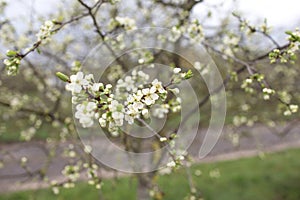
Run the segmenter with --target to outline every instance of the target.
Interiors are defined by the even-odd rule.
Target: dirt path
[[[236,160],[242,158],[246,158],[250,157],[259,156],[263,153],[272,153],[279,152],[284,150],[296,148],[300,148],[300,140],[296,140],[298,141],[293,141],[275,145],[264,149],[263,151],[255,149],[251,150],[244,150],[228,153],[221,154],[213,156],[209,156],[201,160],[196,159],[195,162],[202,163],[210,163],[223,161],[232,160]]]
[[[214,162],[227,160],[231,160],[259,155],[263,152],[276,152],[291,148],[300,148],[300,125],[293,128],[287,136],[283,137],[279,137],[271,131],[262,126],[257,126],[254,128],[240,130],[239,145],[234,145],[232,141],[232,130],[224,129],[222,136],[214,148],[208,156],[203,159],[198,159],[199,148],[205,134],[206,130],[200,131],[189,149],[189,153],[194,157],[196,162],[201,163]],[[47,159],[44,149],[45,144],[41,142],[31,142],[27,143],[19,143],[0,146],[0,159],[5,164],[0,170],[0,192],[4,192],[39,188],[49,186],[46,183],[37,179],[29,179],[24,170],[16,160],[20,160],[25,155],[28,159],[28,168],[32,172],[36,171],[46,163]],[[62,180],[61,171],[68,162],[68,160],[61,155],[66,143],[62,143],[56,147],[57,156],[49,163],[49,168],[46,175],[50,180],[54,179],[58,181]],[[101,173],[103,177],[108,178],[115,176],[117,174],[103,169]],[[127,175],[118,173],[118,175]]]

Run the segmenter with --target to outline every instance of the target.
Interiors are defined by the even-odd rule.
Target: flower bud
[[[7,49],[6,56],[11,57],[13,57],[17,55],[17,52],[16,51],[8,50]]]
[[[65,82],[69,82],[70,81],[68,76],[60,72],[57,72],[56,75],[58,78]]]

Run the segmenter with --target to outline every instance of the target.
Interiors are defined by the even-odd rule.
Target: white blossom
[[[142,111],[142,115],[146,117],[147,119],[149,116],[149,110],[147,109],[143,109]]]
[[[94,122],[93,121],[94,114],[95,112],[96,107],[97,109],[97,104],[94,102],[87,102],[89,103],[78,104],[76,107],[75,118],[79,119],[79,121],[84,128],[92,126]]]
[[[298,110],[298,105],[289,105],[289,109],[290,109],[292,113],[296,113]]]
[[[54,23],[51,21],[46,21],[41,27],[39,32],[36,35],[38,39],[38,41],[42,42],[44,44],[50,41],[50,37],[52,33],[52,31],[54,27]]]
[[[181,36],[182,35],[182,31],[179,27],[175,26],[173,28],[172,26],[171,33],[171,34],[168,39],[172,42],[174,42],[178,40]]]
[[[165,104],[161,105],[156,105],[158,106],[154,108],[153,112],[153,116],[159,118],[164,118],[164,117],[169,111],[170,106],[168,104]]]
[[[193,20],[192,23],[189,24],[186,30],[187,32],[187,33],[191,39],[192,42],[201,42],[204,38],[203,29],[202,27],[197,20]]]
[[[71,75],[70,78],[70,84],[69,82],[66,86],[66,90],[71,91],[73,95],[77,93],[80,93],[81,92],[83,87],[88,85],[88,81],[85,79],[84,78],[84,74],[81,72],[77,72],[77,74],[75,75]]]
[[[101,127],[106,127],[106,119],[102,118],[99,118],[99,123]]]
[[[166,91],[163,87],[161,82],[156,79],[154,81],[153,79],[152,85],[156,90],[157,91],[160,93],[166,93]]]
[[[155,92],[155,91],[148,89],[150,88],[146,88],[142,90],[143,96],[144,94],[144,98],[143,102],[147,105],[153,105],[155,102],[159,97]]]
[[[167,139],[166,137],[161,137],[160,140],[160,142],[164,142],[168,140]]]
[[[118,17],[120,16],[116,17],[115,19],[119,24],[119,25],[123,26],[125,30],[133,30],[137,28],[136,25],[136,23],[134,19],[127,17]]]
[[[78,72],[70,77],[69,82],[66,86],[67,90],[73,92],[72,103],[76,105],[75,117],[84,128],[93,126],[94,120],[98,121],[100,126],[108,129],[108,130],[112,136],[119,136],[120,132],[120,127],[124,125],[124,120],[129,124],[133,124],[135,119],[142,117],[149,118],[151,114],[160,118],[161,118],[171,110],[180,110],[180,103],[174,99],[168,103],[163,103],[167,95],[167,91],[162,84],[157,78],[150,82],[150,87],[148,81],[149,75],[140,70],[133,70],[132,73],[124,78],[117,81],[116,90],[116,94],[111,94],[113,86],[110,84],[106,84],[95,82],[93,75],[89,74],[85,76],[82,72]],[[150,107],[157,104],[157,108],[150,112]],[[177,93],[179,92],[176,87],[173,92]]]
[[[181,73],[181,68],[174,68],[173,71],[173,73],[178,74],[180,71]]]
[[[176,165],[177,164],[173,161],[169,161],[171,162],[167,163],[167,167],[174,168]]]

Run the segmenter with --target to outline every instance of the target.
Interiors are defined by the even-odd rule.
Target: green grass
[[[210,200],[294,200],[300,200],[300,161],[299,157],[300,153],[300,149],[294,149],[272,154],[268,154],[262,159],[257,157],[240,159],[235,161],[230,161],[208,164],[199,164],[195,165],[191,168],[196,185],[201,191],[205,199]],[[20,192],[11,194],[1,194],[0,200],[57,199],[63,200],[68,199],[76,200],[83,199],[99,199],[99,191],[90,186],[85,183],[79,183],[75,189],[63,189],[58,197],[53,195],[50,189]],[[101,192],[104,197],[108,200],[135,199],[135,194],[136,180],[131,178],[122,178],[118,180],[104,180],[103,188]],[[188,186],[184,170],[180,170],[174,175],[169,175],[161,176],[158,181],[161,188],[165,193],[165,200],[182,200],[188,191]],[[220,171],[220,178],[209,177],[209,172],[217,169]],[[195,170],[202,170],[202,176],[194,176]]]
[[[20,136],[21,134],[22,129],[21,127],[26,130],[28,128],[32,126],[28,125],[25,125],[21,123],[20,124],[12,122],[6,122],[6,128],[5,132],[1,133],[0,134],[0,142],[3,143],[17,142],[22,141]],[[44,123],[43,123],[41,127],[37,129],[37,130],[34,136],[33,135],[33,140],[45,140],[49,137],[54,138],[59,138],[58,130],[53,128],[48,122]]]

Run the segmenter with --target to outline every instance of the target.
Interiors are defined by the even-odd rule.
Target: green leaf
[[[285,33],[289,35],[293,35],[294,34],[290,31],[286,31]]]
[[[12,50],[7,50],[6,55],[6,56],[11,57],[13,57],[17,55],[17,52]]]
[[[193,74],[191,70],[188,70],[185,76],[184,75],[184,79],[189,79],[194,76],[193,75]]]

